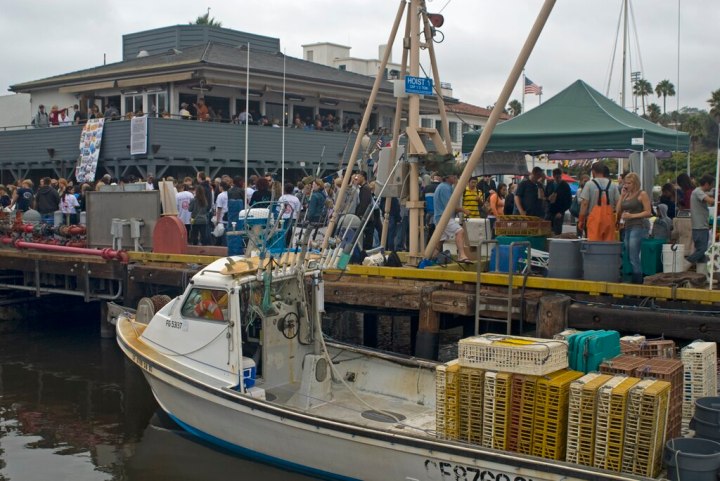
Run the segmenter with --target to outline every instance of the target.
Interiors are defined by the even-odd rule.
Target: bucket
[[[54,225],[56,226],[60,226],[64,224],[63,213],[59,210],[54,212],[53,216],[54,220]]]
[[[670,481],[717,481],[717,472],[720,467],[720,443],[711,440],[696,438],[675,438],[666,443],[664,451],[663,460],[667,468]]]
[[[489,270],[491,272],[509,273],[510,260],[509,256],[510,252],[510,245],[498,245],[493,248],[490,259]],[[527,257],[527,251],[525,246],[519,245],[513,246],[513,272],[518,272],[521,270],[520,259],[525,260]],[[499,267],[496,267],[496,257],[499,250]]]
[[[583,241],[581,247],[581,251],[583,258],[583,279],[593,281],[616,282],[620,282],[620,270],[622,258],[622,243],[615,241],[606,242],[592,241]]]
[[[578,239],[549,239],[549,259],[547,277],[567,279],[582,279],[583,273],[583,265],[581,251],[581,241]]]
[[[695,411],[694,418],[702,421],[706,423],[711,423],[716,425],[720,425],[720,397],[712,396],[710,397],[703,397],[695,400]]]
[[[702,438],[720,442],[720,426],[716,423],[711,423],[698,419],[696,414],[690,421],[689,426],[695,433],[695,438]]]
[[[688,270],[691,264],[685,260],[685,246],[681,244],[664,244],[662,248],[662,256],[663,272],[668,273],[675,273],[684,272]]]

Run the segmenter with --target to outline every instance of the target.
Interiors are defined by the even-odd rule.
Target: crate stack
[[[542,376],[568,367],[568,345],[564,341],[492,334],[485,334],[460,340],[458,344],[458,356],[461,366],[474,367],[482,369],[517,374],[524,374]]]
[[[512,374],[508,373],[487,371],[485,375],[484,390],[482,437],[482,446],[496,449],[507,450],[509,426],[511,414],[510,410],[511,404]]]
[[[619,472],[622,467],[622,462],[624,442],[625,418],[628,394],[631,388],[639,382],[637,378],[621,376],[616,376],[600,388],[597,400],[597,413],[594,462],[594,467]]]
[[[674,359],[676,351],[675,342],[671,340],[657,339],[653,340],[647,340],[639,344],[640,350],[638,354],[639,356],[649,358],[655,358]]]
[[[560,460],[565,458],[568,406],[570,386],[572,382],[582,377],[584,373],[564,369],[539,378],[537,383],[533,433],[533,450],[532,454],[549,459]]]
[[[677,359],[673,359],[654,358],[646,361],[644,365],[635,370],[635,377],[650,378],[669,382],[671,385],[669,398],[668,417],[665,438],[667,440],[681,436],[683,396],[683,381],[684,371],[682,362]]]
[[[482,440],[483,410],[483,396],[485,371],[477,368],[467,367],[460,366],[459,405],[458,411],[459,423],[459,440],[476,444],[480,444]]]
[[[512,389],[511,414],[511,420],[508,443],[508,450],[524,454],[532,454],[534,418],[536,401],[536,389],[538,380],[538,376],[516,374],[513,376]]]
[[[570,386],[568,409],[568,426],[566,456],[566,461],[587,466],[593,466],[594,462],[595,434],[598,392],[603,385],[612,379],[612,376],[606,374],[590,373],[577,380],[572,382]]]
[[[641,335],[624,336],[620,338],[621,352],[622,354],[635,355],[639,355],[640,351],[640,345],[646,341],[646,337]]]
[[[627,398],[627,408],[621,468],[623,472],[654,478],[658,476],[662,467],[662,458],[671,384],[665,381],[646,379],[634,385],[629,391]]]
[[[684,387],[683,398],[682,421],[685,426],[694,417],[695,402],[698,398],[710,396],[717,396],[717,348],[714,342],[695,341],[681,350],[681,358],[684,368]]]
[[[607,360],[600,364],[600,372],[605,374],[629,376],[634,376],[637,369],[645,365],[647,361],[647,359],[627,354],[622,354],[612,359]]]
[[[436,369],[436,436],[441,439],[452,440],[458,440],[460,431],[459,407],[460,393],[460,366],[458,360],[454,360],[445,364],[439,365]]]

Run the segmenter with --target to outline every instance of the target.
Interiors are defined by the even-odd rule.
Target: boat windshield
[[[193,288],[184,301],[181,312],[184,317],[195,318],[219,321],[223,321],[228,319],[228,295],[227,291],[215,289],[203,288]]]

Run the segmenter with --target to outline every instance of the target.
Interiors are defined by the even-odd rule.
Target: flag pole
[[[281,157],[281,192],[283,192],[285,181],[285,132],[287,121],[287,110],[286,87],[286,55],[284,49],[283,58],[283,100],[282,127],[281,146],[282,150]]]
[[[245,111],[246,114],[245,121],[244,156],[245,165],[244,166],[244,177],[245,195],[244,204],[246,208],[249,200],[247,197],[248,181],[248,140],[249,112],[249,88],[250,56],[250,44],[248,41],[247,46],[246,71],[246,88]]]
[[[525,89],[526,81],[525,72],[523,68],[522,77],[521,87],[522,95],[522,107],[521,109],[522,113],[525,113]]]

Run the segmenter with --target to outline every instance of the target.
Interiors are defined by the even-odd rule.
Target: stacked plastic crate
[[[639,344],[640,349],[639,355],[648,358],[659,358],[672,359],[676,357],[676,351],[675,342],[671,340],[657,339],[653,340],[647,340]]]
[[[483,392],[485,371],[476,368],[460,366],[459,405],[458,413],[459,421],[459,439],[468,442],[476,444],[480,444],[482,440],[483,406]]]
[[[631,388],[628,395],[624,439],[622,457],[622,472],[629,473],[653,478],[658,476],[662,467],[662,457],[671,384],[665,381],[647,379],[638,383]]]
[[[681,350],[681,358],[684,368],[684,385],[682,418],[684,426],[688,424],[694,415],[695,402],[698,398],[710,396],[717,396],[717,348],[714,342],[695,341]]]
[[[482,445],[489,448],[507,450],[511,402],[510,398],[511,394],[512,374],[506,373],[489,371],[485,373],[483,412]]]
[[[533,455],[556,460],[565,459],[565,451],[567,440],[567,423],[569,392],[571,383],[583,376],[582,372],[567,370],[563,370],[540,377],[537,382],[533,434]]]
[[[436,436],[441,439],[455,440],[459,439],[459,409],[460,387],[460,366],[457,359],[441,365],[436,368]]]
[[[684,373],[682,361],[675,359],[654,358],[646,361],[644,365],[636,369],[635,376],[643,378],[652,378],[669,382],[671,385],[669,400],[668,417],[665,436],[667,440],[681,436],[683,396],[683,379]]]
[[[513,376],[512,389],[511,412],[511,419],[508,443],[508,449],[512,451],[527,454],[532,454],[534,418],[536,390],[538,376],[524,375],[517,374]]]
[[[637,369],[645,365],[647,359],[627,354],[622,354],[612,359],[607,360],[600,364],[600,372],[605,374],[631,376],[634,376]]]
[[[594,467],[619,472],[622,467],[622,461],[624,441],[625,417],[628,393],[630,389],[641,380],[634,377],[615,376],[600,388],[597,400],[597,412],[595,444]]]
[[[597,405],[597,397],[600,388],[613,377],[606,374],[590,373],[577,380],[572,382],[570,386],[568,417],[568,426],[566,456],[567,462],[589,466],[593,466],[594,458],[595,436]]]

